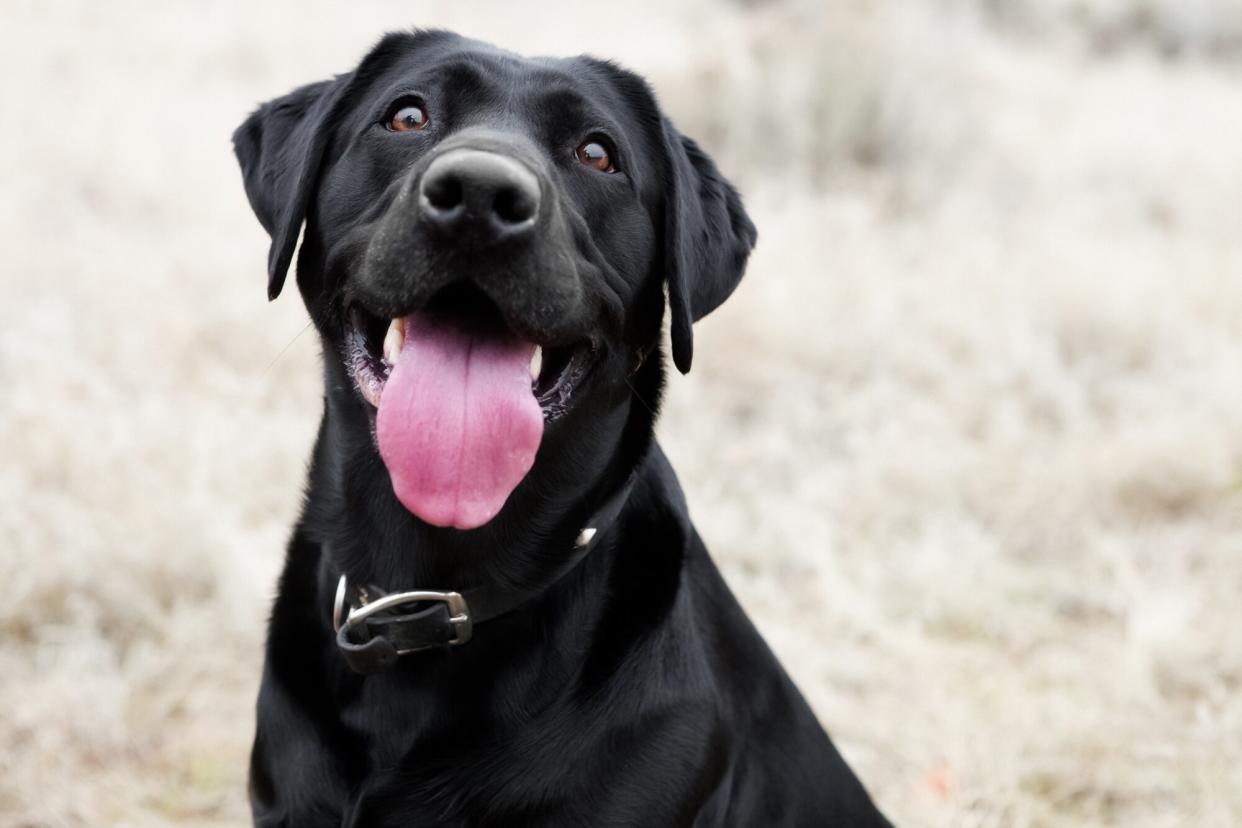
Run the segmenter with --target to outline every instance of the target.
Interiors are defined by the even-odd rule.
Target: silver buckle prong
[[[333,609],[333,620],[334,632],[339,632],[345,619],[343,619],[344,609],[346,601],[347,585],[347,578],[343,573],[339,580],[335,595]]]

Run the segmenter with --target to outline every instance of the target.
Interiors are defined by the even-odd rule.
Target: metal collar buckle
[[[367,592],[359,588],[362,606],[354,607],[346,600],[349,587],[346,576],[342,575],[338,583],[333,610],[333,622],[335,631],[339,633],[344,626],[347,633],[373,615],[408,604],[433,601],[445,602],[450,616],[449,620],[456,634],[447,644],[454,646],[468,643],[472,634],[472,621],[466,601],[460,593],[452,591],[413,591],[387,594],[370,601]],[[422,647],[397,650],[398,656],[428,648]]]
[[[340,576],[332,609],[332,619],[337,645],[349,667],[360,674],[372,673],[391,666],[397,656],[420,651],[464,644],[471,640],[474,625],[504,616],[540,596],[577,567],[625,507],[639,473],[636,468],[627,480],[590,517],[575,539],[571,550],[558,565],[550,569],[540,583],[518,589],[499,583],[476,586],[463,592],[427,590],[391,593],[370,585],[350,584],[344,574]],[[375,617],[381,613],[414,604],[431,602],[432,606]]]

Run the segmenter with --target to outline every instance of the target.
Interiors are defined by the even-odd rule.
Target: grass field
[[[244,779],[265,618],[319,412],[317,345],[294,294],[264,302],[266,238],[248,210],[228,142],[232,129],[258,101],[350,67],[384,29],[444,25],[528,53],[596,52],[648,74],[678,124],[701,139],[745,193],[762,238],[743,288],[698,330],[694,373],[673,379],[660,431],[704,536],[731,583],[871,791],[901,826],[1235,826],[1242,823],[1242,6],[1235,0],[931,0],[576,3],[169,3],[0,2],[0,585],[0,824],[7,826],[235,826],[247,821]]]

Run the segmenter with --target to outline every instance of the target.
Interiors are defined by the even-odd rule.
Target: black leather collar
[[[621,511],[634,485],[636,473],[590,517],[576,540],[572,551],[563,564],[534,585],[522,590],[504,589],[495,584],[486,584],[460,592],[423,590],[395,593],[388,593],[376,587],[350,584],[345,575],[341,575],[334,602],[333,615],[337,646],[351,669],[362,674],[374,673],[392,666],[401,655],[431,649],[463,645],[471,639],[476,625],[505,615],[543,593],[576,567],[593,548]]]

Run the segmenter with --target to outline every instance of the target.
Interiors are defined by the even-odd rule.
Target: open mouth
[[[418,333],[420,326],[454,326],[481,340],[503,341],[529,350],[530,388],[542,412],[545,424],[553,422],[569,409],[573,394],[594,363],[597,347],[589,340],[570,345],[555,346],[524,342],[509,329],[495,305],[479,291],[465,286],[455,286],[440,292],[422,310],[406,316],[390,319],[378,316],[355,304],[347,309],[345,331],[345,358],[361,396],[375,409],[379,409],[389,379],[400,358],[408,337]]]
[[[397,497],[411,513],[436,526],[471,530],[494,518],[534,463],[546,425],[568,411],[576,388],[590,371],[596,350],[589,342],[566,347],[530,342],[517,335],[504,321],[497,307],[474,288],[449,288],[436,295],[424,309],[389,320],[354,305],[346,314],[345,356],[361,395],[374,409],[374,438]]]

